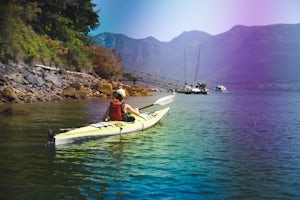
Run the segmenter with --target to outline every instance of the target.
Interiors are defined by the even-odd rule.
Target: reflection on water
[[[162,122],[147,130],[127,135],[85,141],[53,149],[44,147],[48,128],[56,130],[60,128],[81,126],[100,121],[109,101],[98,100],[84,101],[70,101],[63,103],[46,103],[15,105],[31,110],[31,116],[0,117],[1,134],[0,143],[1,178],[0,176],[1,199],[165,199],[297,199],[300,195],[300,115],[298,111],[300,107],[300,96],[295,93],[234,93],[202,95],[177,95],[169,114]],[[143,98],[133,98],[126,100],[138,107],[153,103],[158,96]],[[6,106],[1,104],[0,110]]]

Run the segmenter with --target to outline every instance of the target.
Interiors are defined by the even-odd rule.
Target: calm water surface
[[[212,93],[208,95],[177,95],[168,116],[153,128],[128,135],[86,141],[54,149],[44,147],[48,128],[58,130],[59,128],[76,127],[100,121],[108,102],[103,100],[79,101],[71,101],[56,103],[44,103],[13,105],[0,105],[0,111],[11,106],[30,110],[31,114],[27,116],[0,117],[0,199],[300,199],[300,94],[295,92],[274,93],[253,92],[245,93],[229,92],[231,93]],[[132,98],[126,101],[137,106],[152,104],[157,98],[166,94],[160,93],[152,97]]]

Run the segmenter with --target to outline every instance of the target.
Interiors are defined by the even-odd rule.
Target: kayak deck
[[[77,140],[82,139],[93,137],[102,137],[130,133],[146,129],[154,125],[159,121],[166,115],[169,110],[169,107],[163,109],[145,114],[141,114],[141,116],[134,115],[135,117],[135,122],[113,121],[105,122],[101,122],[78,128],[72,129],[66,132],[58,134],[54,136],[55,140],[55,145],[60,145],[64,144],[71,143]]]

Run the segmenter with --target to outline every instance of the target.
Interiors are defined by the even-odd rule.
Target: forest
[[[9,61],[18,62],[24,62],[28,64],[41,64],[54,67],[58,67],[73,71],[84,72],[92,72],[96,73],[103,78],[109,79],[122,74],[124,68],[121,62],[120,54],[113,50],[109,50],[99,46],[93,46],[93,40],[88,36],[89,31],[94,29],[101,25],[98,14],[101,11],[94,11],[95,5],[89,0],[5,0],[1,0],[0,11],[0,62],[5,63]]]

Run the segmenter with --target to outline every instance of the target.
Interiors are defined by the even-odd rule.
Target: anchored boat
[[[222,85],[219,85],[215,87],[215,91],[218,92],[226,92],[227,90],[227,88],[226,87]]]

